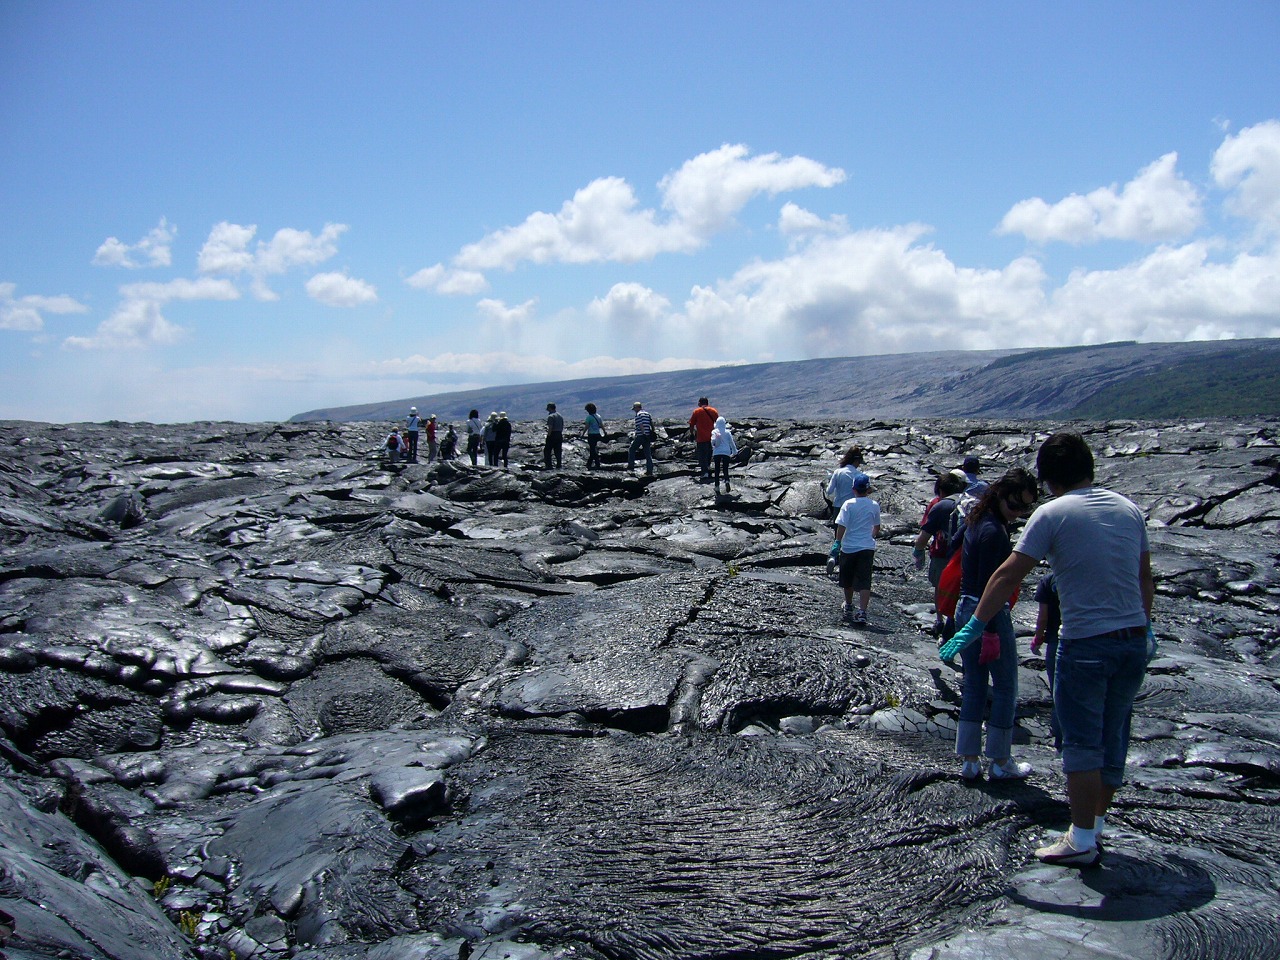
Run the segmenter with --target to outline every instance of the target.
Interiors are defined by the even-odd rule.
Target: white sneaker
[[[1101,852],[1096,847],[1085,850],[1078,850],[1070,843],[1069,832],[1063,834],[1055,843],[1036,849],[1035,856],[1045,864],[1081,868],[1097,867],[1101,859]]]
[[[962,780],[970,782],[976,781],[982,779],[982,769],[980,761],[963,761],[960,773]]]
[[[1034,768],[1028,763],[1011,759],[1002,764],[995,761],[991,762],[988,771],[988,775],[991,780],[1008,780],[1025,779],[1032,773]]]

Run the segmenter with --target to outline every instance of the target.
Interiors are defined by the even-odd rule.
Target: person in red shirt
[[[702,397],[698,401],[699,405],[693,412],[689,420],[690,429],[696,442],[696,450],[700,472],[699,483],[711,483],[712,443],[712,433],[720,413],[709,405],[708,397]]]
[[[438,452],[437,431],[437,420],[436,415],[432,414],[428,419],[426,426],[426,430],[428,442],[429,458],[429,462],[435,461]],[[416,460],[416,450],[414,459]]]

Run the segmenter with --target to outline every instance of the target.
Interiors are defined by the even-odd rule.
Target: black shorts
[[[842,587],[857,590],[868,590],[871,586],[873,570],[874,550],[869,549],[850,553],[841,553],[839,563],[840,583]]]

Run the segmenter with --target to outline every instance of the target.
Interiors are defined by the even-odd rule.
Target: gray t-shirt
[[[1121,495],[1099,487],[1088,487],[1069,492],[1039,507],[1030,518],[1014,550],[1038,561],[1047,556],[1058,586],[1062,619],[1061,638],[1080,639],[1124,628],[1145,626],[1147,619],[1141,593],[1140,556],[1150,550],[1143,514],[1133,503]]]

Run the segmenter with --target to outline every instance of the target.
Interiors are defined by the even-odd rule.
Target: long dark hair
[[[996,504],[1002,499],[1022,498],[1023,494],[1030,493],[1034,499],[1038,492],[1038,484],[1036,478],[1024,468],[1016,467],[1011,469],[987,487],[977,504],[971,508],[966,517],[967,524],[976,527],[987,513],[996,509]],[[997,512],[997,518],[1003,520]]]
[[[853,444],[843,456],[839,463],[839,467],[854,466],[861,466],[863,462],[863,453],[861,447]]]

